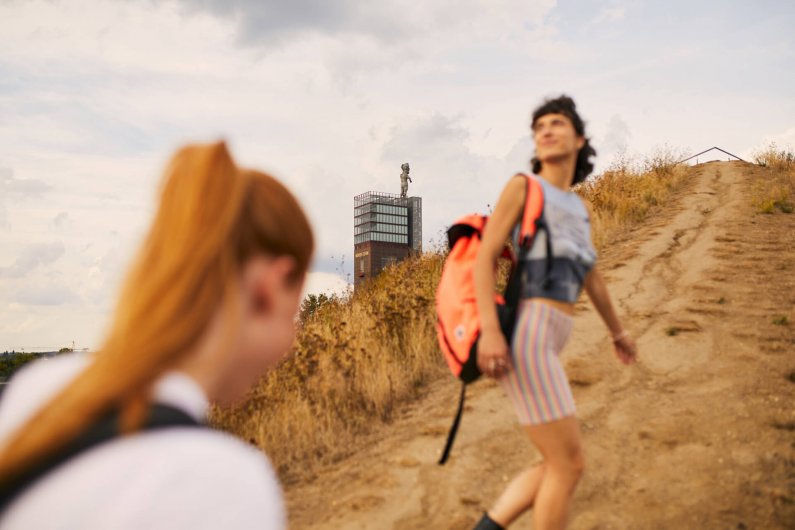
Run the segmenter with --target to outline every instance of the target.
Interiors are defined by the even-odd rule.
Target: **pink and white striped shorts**
[[[571,333],[573,318],[555,307],[530,299],[520,301],[517,320],[512,345],[512,370],[499,380],[512,402],[520,423],[534,425],[550,422],[574,415],[576,409],[570,386],[559,358],[559,354]]]

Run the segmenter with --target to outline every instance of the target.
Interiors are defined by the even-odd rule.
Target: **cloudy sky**
[[[528,114],[544,97],[565,92],[575,98],[599,153],[598,170],[622,149],[639,157],[664,144],[691,153],[716,145],[742,156],[771,141],[795,147],[795,7],[788,1],[687,1],[462,0],[454,1],[205,0],[45,1],[0,0],[0,350],[65,346],[96,347],[101,340],[124,269],[150,219],[160,172],[171,152],[184,142],[227,139],[239,163],[275,173],[295,191],[309,212],[320,240],[310,290],[338,289],[352,269],[352,197],[367,190],[399,192],[400,163],[411,162],[412,194],[424,197],[424,245],[438,241],[446,223],[463,213],[487,210],[508,175],[525,167],[533,147],[528,135]]]

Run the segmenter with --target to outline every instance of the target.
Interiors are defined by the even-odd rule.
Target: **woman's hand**
[[[620,361],[626,365],[634,363],[637,359],[637,348],[634,340],[625,331],[618,336],[613,338],[615,352]]]
[[[511,365],[509,354],[509,347],[501,331],[493,331],[489,332],[484,330],[482,333],[478,342],[477,359],[478,367],[481,372],[496,379],[501,377],[510,371]]]

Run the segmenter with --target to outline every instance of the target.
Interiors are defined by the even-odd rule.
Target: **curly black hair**
[[[590,159],[591,157],[596,155],[596,150],[590,145],[590,139],[585,137],[585,124],[579,115],[576,110],[576,105],[572,98],[565,95],[562,95],[556,98],[547,100],[533,112],[532,117],[531,128],[535,126],[536,121],[541,117],[548,114],[561,114],[567,116],[571,121],[577,134],[585,139],[585,144],[578,152],[574,176],[572,185],[584,182],[593,170],[594,166]],[[541,161],[534,157],[531,162],[533,172],[537,174],[540,172],[542,165]]]

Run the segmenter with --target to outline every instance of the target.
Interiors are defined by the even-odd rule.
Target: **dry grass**
[[[765,169],[753,189],[752,196],[753,204],[759,213],[772,214],[778,212],[790,214],[795,210],[795,152],[777,148],[774,143],[754,155],[755,162]]]
[[[616,234],[643,221],[656,208],[664,204],[674,192],[684,184],[692,173],[691,167],[684,165],[677,165],[676,161],[682,158],[681,154],[668,148],[661,148],[638,164],[623,157],[618,157],[603,174],[577,187],[577,191],[592,207],[593,213],[591,221],[594,229],[594,243],[598,250],[605,247]]]
[[[215,423],[266,450],[285,481],[312,471],[315,464],[343,456],[349,452],[356,437],[368,431],[375,424],[388,422],[400,404],[417,397],[418,392],[428,380],[441,374],[443,369],[434,331],[435,317],[433,299],[443,261],[442,254],[426,254],[405,261],[384,271],[378,278],[365,287],[345,297],[332,297],[300,326],[292,355],[272,374],[261,382],[244,405],[234,410],[218,411],[214,417]]]
[[[233,410],[215,410],[213,423],[251,442],[267,452],[283,480],[288,482],[312,476],[318,465],[339,459],[355,451],[363,436],[380,424],[388,423],[402,405],[416,398],[423,387],[447,372],[436,344],[434,297],[444,258],[441,252],[411,258],[388,269],[366,287],[345,296],[313,301],[311,311],[304,311],[293,352],[274,373],[262,380],[245,403]],[[578,192],[593,204],[596,244],[603,247],[616,234],[642,221],[656,208],[664,205],[674,191],[684,183],[690,170],[685,166],[673,166],[674,154],[658,154],[634,168],[621,162],[590,184],[578,187]]]

